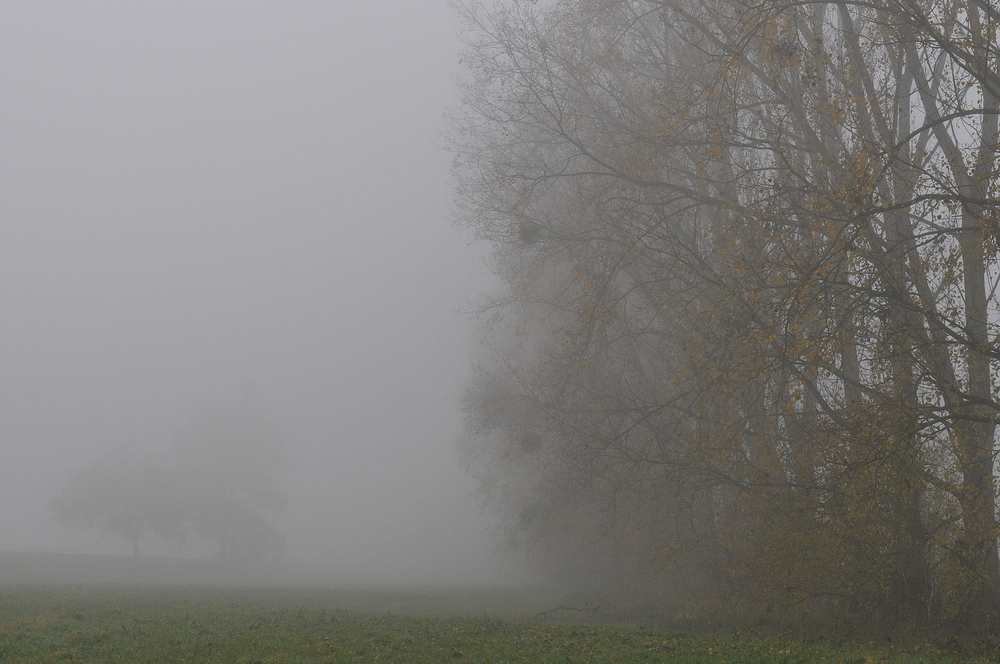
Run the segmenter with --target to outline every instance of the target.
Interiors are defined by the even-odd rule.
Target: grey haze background
[[[124,440],[162,446],[198,403],[236,399],[251,385],[288,439],[290,509],[282,520],[291,560],[324,560],[347,580],[489,580],[499,574],[491,543],[454,454],[458,401],[475,336],[461,310],[486,280],[479,253],[449,222],[448,155],[438,148],[442,110],[454,100],[452,77],[457,67],[456,23],[444,0],[369,0],[365,2],[40,2],[0,4],[0,450],[0,550],[127,554],[127,542],[71,534],[53,524],[46,505],[70,472]]]

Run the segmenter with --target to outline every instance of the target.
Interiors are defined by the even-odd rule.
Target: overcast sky
[[[442,113],[455,99],[453,79],[458,67],[457,23],[444,0],[293,1],[43,2],[0,3],[0,422],[0,550],[129,553],[128,542],[75,536],[53,524],[46,504],[71,472],[122,441],[161,444],[197,403],[238,398],[243,385],[252,385],[289,442],[290,508],[285,518],[289,557],[328,560],[346,573],[464,579],[489,577],[496,570],[491,541],[455,459],[457,406],[475,342],[473,326],[460,311],[489,287],[481,250],[450,223],[449,155],[441,149]]]

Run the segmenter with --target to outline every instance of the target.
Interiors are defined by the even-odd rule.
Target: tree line
[[[466,397],[463,454],[511,543],[525,547],[557,580],[671,616],[726,616],[742,620],[795,614],[917,624],[995,625],[1000,615],[996,450],[998,346],[998,99],[1000,95],[1000,6],[993,0],[894,0],[838,2],[755,0],[464,0],[456,6],[466,25],[461,104],[450,116],[459,220],[492,246],[492,265],[505,284],[483,307],[484,353]]]

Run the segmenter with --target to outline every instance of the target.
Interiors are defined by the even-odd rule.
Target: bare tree
[[[706,586],[764,607],[839,600],[846,608],[914,621],[952,617],[984,623],[1000,609],[993,459],[997,401],[991,376],[997,367],[996,290],[997,10],[989,3],[803,3],[611,0],[605,2],[505,3],[490,11],[473,2],[459,7],[470,27],[464,105],[454,118],[460,217],[496,246],[496,264],[510,291],[493,309],[495,357],[486,361],[468,407],[470,463],[484,480],[507,490],[500,503],[522,515],[511,524],[543,523],[540,534],[586,494],[594,532],[613,533],[627,569],[670,569],[665,559],[699,560]],[[532,467],[531,481],[506,482],[518,465]]]

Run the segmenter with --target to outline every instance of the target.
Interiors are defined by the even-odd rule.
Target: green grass
[[[549,624],[526,619],[448,615],[446,593],[351,591],[134,586],[13,586],[0,589],[0,663],[82,662],[315,663],[334,662],[649,662],[799,663],[848,664],[938,662],[995,662],[995,652],[949,653],[926,642],[900,646],[810,644],[708,633],[673,633],[650,628],[580,624]],[[409,615],[414,610],[438,615]]]

